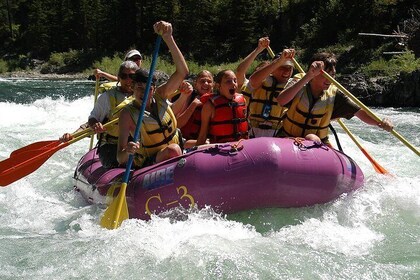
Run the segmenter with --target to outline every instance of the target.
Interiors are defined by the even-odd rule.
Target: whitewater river
[[[151,221],[127,220],[116,230],[105,230],[98,225],[104,209],[96,205],[88,205],[73,188],[72,176],[78,160],[88,150],[89,140],[83,140],[57,152],[36,171],[24,178],[0,189],[0,279],[311,279],[420,279],[420,158],[390,134],[368,126],[355,119],[346,122],[368,152],[394,176],[386,176],[376,173],[371,164],[341,129],[336,125],[343,149],[362,167],[366,180],[363,188],[324,205],[294,209],[266,209],[250,211],[227,216],[216,214],[207,209],[189,214],[185,220],[175,220],[165,217],[153,217]],[[63,81],[0,79],[0,160],[6,159],[13,150],[38,141],[57,139],[63,132],[72,132],[85,121],[93,105],[94,82],[90,81]],[[372,108],[376,114],[389,116],[396,125],[396,130],[415,146],[420,147],[420,108]]]

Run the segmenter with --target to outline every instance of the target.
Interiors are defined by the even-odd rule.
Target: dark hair
[[[138,70],[139,68],[135,62],[131,61],[126,61],[122,62],[119,68],[118,73],[118,77],[121,77],[125,69],[134,70]]]
[[[335,67],[337,63],[337,59],[335,55],[335,54],[327,52],[321,52],[313,55],[309,62],[309,66],[315,61],[323,61],[324,63],[325,69],[326,71],[330,70],[334,67]]]
[[[214,78],[215,83],[216,83],[220,84],[222,80],[222,79],[228,71],[234,72],[233,71],[229,69],[225,69],[217,73],[215,77]]]
[[[131,79],[135,82],[138,82],[147,83],[147,81],[149,77],[149,71],[145,70],[147,69],[139,68],[135,73],[130,75]],[[153,73],[152,79],[152,83],[155,84],[157,80],[155,73]]]

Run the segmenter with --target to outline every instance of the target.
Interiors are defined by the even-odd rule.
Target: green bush
[[[378,60],[373,61],[365,67],[362,67],[362,72],[370,76],[376,75],[395,76],[402,72],[410,73],[416,70],[420,69],[420,59],[416,59],[414,53],[410,51],[403,54],[398,55],[394,55],[390,60],[386,60],[382,58]]]
[[[8,72],[8,67],[7,62],[2,59],[0,59],[0,73],[3,73]]]
[[[86,69],[85,68],[84,73],[88,75],[92,75],[92,70],[98,68],[102,70],[103,71],[116,75],[118,72],[119,67],[123,60],[123,56],[119,53],[115,53],[113,57],[103,57],[100,61],[96,61],[92,64],[92,68]]]

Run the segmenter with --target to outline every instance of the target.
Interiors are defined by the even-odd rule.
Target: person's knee
[[[320,138],[316,135],[314,134],[309,134],[305,136],[306,141],[307,140],[311,140],[315,142],[321,142]]]
[[[167,148],[167,150],[169,158],[175,157],[181,155],[182,155],[182,151],[179,145],[177,144],[170,144]]]
[[[177,156],[182,155],[182,151],[179,145],[177,144],[170,144],[162,150],[156,155],[156,163],[159,162],[172,158]]]

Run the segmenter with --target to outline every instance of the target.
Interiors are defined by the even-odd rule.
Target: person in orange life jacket
[[[154,30],[157,34],[161,34],[162,38],[168,47],[177,70],[170,77],[167,82],[159,86],[153,84],[151,87],[148,100],[143,100],[145,92],[146,84],[149,74],[147,70],[139,69],[132,77],[134,81],[133,86],[135,101],[123,109],[120,115],[119,138],[118,142],[117,155],[118,162],[123,165],[127,162],[130,154],[134,154],[134,167],[139,168],[171,158],[182,154],[182,150],[179,144],[182,144],[179,133],[177,131],[177,121],[169,103],[168,98],[177,90],[189,71],[185,60],[172,35],[172,25],[164,21],[159,21],[153,25]],[[143,102],[146,102],[146,109],[140,131],[140,136],[138,142],[129,141],[130,134],[134,134],[137,121],[141,106]]]
[[[311,59],[309,68],[306,74],[298,74],[287,84],[285,89],[280,94],[277,99],[280,104],[290,106],[283,124],[283,126],[278,135],[280,137],[300,137],[315,141],[321,141],[329,145],[328,134],[328,126],[331,120],[339,118],[345,118],[349,119],[356,116],[364,122],[370,125],[375,125],[380,127],[387,131],[392,130],[393,125],[389,119],[385,118],[379,123],[369,116],[365,111],[355,104],[346,96],[341,92],[326,78],[322,74],[322,69],[335,78],[336,70],[336,58],[334,54],[325,52],[315,54]]]
[[[235,141],[248,138],[248,123],[246,117],[246,104],[242,94],[236,92],[237,90],[237,81],[236,76],[232,70],[223,70],[216,75],[215,80],[215,88],[217,91],[203,106],[201,114],[201,125],[199,135],[195,146],[206,144],[206,138],[209,137],[211,143],[217,143]]]
[[[198,73],[194,81],[193,86],[194,90],[188,95],[185,95],[187,99],[186,102],[188,105],[178,117],[177,115],[178,127],[181,129],[182,135],[186,140],[197,140],[201,124],[201,111],[203,98],[207,98],[213,91],[213,76],[208,70],[204,70]]]
[[[268,37],[263,37],[258,40],[258,45],[247,57],[246,56],[238,66],[235,73],[237,77],[238,84],[238,88],[242,90],[242,88],[246,86],[249,81],[246,77],[246,74],[249,68],[254,61],[260,53],[268,47],[269,47],[270,41]],[[266,61],[265,61],[261,63],[255,68],[257,70],[266,65],[270,62]]]
[[[142,57],[141,53],[137,50],[133,49],[133,50],[128,51],[125,56],[124,61],[132,61],[136,63],[138,67],[141,67],[142,61]],[[118,77],[107,72],[103,71],[98,68],[96,68],[93,73],[97,79],[100,79],[102,77],[110,81],[118,81]]]
[[[294,68],[293,63],[290,59],[295,52],[295,49],[284,49],[282,53],[275,56],[271,63],[255,71],[250,77],[246,88],[242,92],[247,100],[248,108],[248,115],[250,127],[250,137],[274,137],[281,125],[282,118],[287,108],[279,105],[276,98],[280,92],[284,87],[292,75]]]
[[[100,140],[98,143],[98,152],[102,165],[106,168],[110,168],[118,166],[118,163],[116,159],[116,154],[118,130],[118,123],[106,129],[103,124],[115,118],[117,118],[121,110],[117,107],[120,103],[125,102],[126,98],[132,96],[132,80],[130,75],[136,73],[134,72],[140,68],[132,61],[125,61],[119,66],[117,87],[112,88],[99,96],[91,112],[87,123],[81,125],[74,133],[89,127],[97,133],[101,133]],[[59,139],[63,142],[66,142],[72,139],[71,134],[66,133]]]

